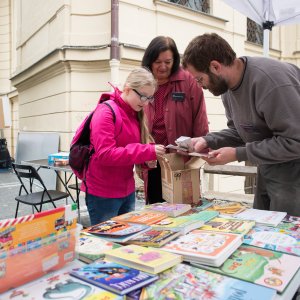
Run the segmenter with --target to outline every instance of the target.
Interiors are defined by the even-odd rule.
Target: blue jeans
[[[95,225],[101,222],[103,222],[113,217],[135,210],[135,191],[129,195],[125,197],[119,198],[109,198],[99,197],[89,194],[86,195],[86,202],[90,218],[91,225]]]

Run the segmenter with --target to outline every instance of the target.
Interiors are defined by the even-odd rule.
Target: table
[[[68,187],[68,185],[73,175],[75,176],[75,181],[76,189],[78,190],[79,188],[78,179],[74,174],[72,170],[70,166],[69,165],[63,166],[58,166],[51,164],[48,163],[48,159],[40,159],[38,160],[22,161],[22,164],[25,164],[30,165],[34,167],[38,170],[42,168],[47,169],[53,170],[56,174],[59,180],[63,185],[66,191],[69,195],[72,201],[77,204],[78,210],[78,218],[80,221],[80,209],[79,194],[80,193],[76,192],[76,199],[74,199],[74,198],[70,191]],[[61,176],[60,172],[63,172],[63,177]]]

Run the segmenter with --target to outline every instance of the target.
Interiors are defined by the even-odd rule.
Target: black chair
[[[17,201],[17,205],[15,214],[15,218],[17,218],[18,211],[20,202],[26,204],[30,205],[35,208],[37,212],[41,212],[43,204],[52,203],[55,208],[56,206],[54,202],[65,198],[70,197],[68,193],[55,190],[47,190],[46,186],[35,168],[29,165],[25,165],[12,163],[13,169],[19,180],[21,184],[19,194],[15,199]],[[42,190],[35,192],[33,190],[34,181],[40,185]],[[23,188],[25,193],[22,195]],[[29,180],[25,182],[24,178]],[[27,182],[27,189],[26,186],[26,182]]]

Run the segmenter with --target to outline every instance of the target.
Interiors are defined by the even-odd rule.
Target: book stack
[[[204,223],[217,216],[219,213],[215,211],[201,211],[201,212],[190,214],[192,215],[179,216],[175,218],[171,218],[171,217],[165,219],[152,225],[153,228],[158,229],[163,229],[167,230],[168,229],[176,231],[179,231],[182,235],[186,234],[192,230],[195,229],[199,228],[204,225]]]
[[[70,273],[70,275],[92,284],[99,287],[120,295],[124,295],[134,290],[136,290],[158,279],[157,275],[150,274],[127,266],[122,265],[118,263],[101,260],[93,263],[82,267],[73,269]]]
[[[226,216],[230,217],[234,216],[243,211],[246,209],[246,206],[241,203],[237,202],[223,201],[215,201],[213,205],[208,208],[207,210],[211,210],[218,211],[220,214],[220,216]]]
[[[118,244],[110,241],[108,241],[97,236],[82,232],[81,234],[80,232],[79,240],[76,248],[76,252],[78,256],[78,259],[84,262],[89,263],[93,262],[103,257],[104,256],[104,252],[113,249],[120,247],[122,246]]]
[[[166,202],[164,203],[157,203],[150,205],[149,205],[144,208],[150,211],[159,212],[160,212],[165,214],[170,217],[176,217],[186,212],[191,209],[191,205],[189,204],[170,203]]]
[[[156,274],[161,272],[181,262],[182,262],[182,256],[180,255],[168,253],[152,248],[148,248],[136,245],[127,245],[110,251],[105,254],[105,259],[125,265],[134,268],[138,269],[142,271],[151,273],[152,274]]]
[[[149,229],[150,227],[146,225],[133,223],[121,222],[113,220],[108,220],[87,228],[82,231],[84,232],[99,236],[102,238],[112,242],[123,243],[145,231]]]
[[[141,210],[143,211],[135,211],[120,215],[112,218],[111,220],[113,220],[123,222],[135,223],[147,225],[151,225],[162,220],[166,218],[168,216],[164,213],[160,212],[153,212],[145,210]]]
[[[223,232],[215,232],[203,230],[194,230],[187,234],[188,235],[181,236],[175,240],[171,241],[161,248],[162,250],[182,255],[184,261],[193,262],[214,266],[220,266],[242,243],[242,237],[240,234],[236,234]]]

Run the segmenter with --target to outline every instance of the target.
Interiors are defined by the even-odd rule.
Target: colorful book
[[[219,213],[215,211],[203,211],[189,215],[183,216],[179,216],[175,218],[171,218],[171,217],[165,219],[152,225],[153,228],[158,229],[163,229],[167,230],[168,229],[178,231],[183,235],[191,231],[191,230],[199,228],[204,225],[204,223],[217,216]]]
[[[252,220],[256,222],[258,224],[270,226],[277,226],[284,218],[287,214],[286,212],[271,211],[255,209],[245,209],[244,211],[235,215],[234,218],[246,220]]]
[[[240,234],[246,234],[250,229],[254,227],[255,223],[254,221],[245,220],[231,219],[230,219],[218,217],[209,221],[203,225],[200,229],[204,230],[208,230],[222,232],[228,232]]]
[[[186,300],[198,300],[202,299],[221,300],[255,300],[259,299],[268,300],[274,299],[276,292],[275,290],[240,280],[221,275],[185,264],[179,264],[160,274],[159,280],[143,289],[140,299],[148,299],[163,300],[167,299]]]
[[[127,236],[134,233],[140,232],[149,228],[149,226],[141,224],[139,224],[124,222],[112,220],[108,220],[92,226],[91,226],[83,230],[83,232],[85,232],[97,235],[106,236]]]
[[[199,211],[201,211],[207,209],[207,208],[212,206],[213,205],[213,201],[210,201],[204,198],[201,198],[199,202],[198,204],[197,202],[197,206],[193,207]]]
[[[243,243],[246,244],[258,247],[286,253],[295,255],[300,256],[300,233],[293,231],[286,230],[278,228],[266,226],[255,226],[252,230],[245,235]]]
[[[278,224],[277,228],[283,229],[287,230],[300,232],[300,217],[293,216],[289,215],[286,215],[282,221]]]
[[[191,205],[190,204],[170,203],[166,202],[164,203],[157,203],[150,205],[146,206],[145,209],[156,212],[160,212],[165,214],[170,217],[176,217],[182,214],[191,209]]]
[[[180,235],[180,232],[169,230],[159,230],[152,228],[142,233],[136,237],[126,242],[128,244],[132,244],[150,247],[160,247],[172,240],[176,238]]]
[[[183,258],[179,255],[169,253],[152,248],[148,248],[136,245],[128,245],[110,251],[106,253],[105,257],[107,260],[112,261],[153,274],[156,274],[165,270],[181,262]]]
[[[0,221],[0,239],[1,243],[0,258],[0,294],[10,288],[14,288],[40,277],[48,272],[56,270],[63,267],[67,263],[75,259],[76,228],[77,212],[77,204],[57,208],[30,215]]]
[[[79,241],[76,248],[76,252],[78,255],[78,259],[87,263],[90,263],[104,256],[104,252],[113,249],[120,247],[122,246],[118,244],[110,241],[106,240],[94,235],[84,233],[80,233],[79,240]]]
[[[242,245],[226,260],[222,266],[218,268],[201,265],[199,267],[218,273],[254,283],[275,289],[278,292],[282,294],[299,270],[300,264],[300,257],[298,257],[261,248],[249,246],[250,245]],[[299,288],[299,280],[296,287]]]
[[[168,216],[167,215],[161,212],[152,212],[145,210],[141,211],[135,211],[120,215],[113,218],[111,219],[113,220],[121,222],[125,222],[136,223],[140,224],[151,225],[166,218]]]
[[[0,295],[1,300],[8,300],[12,299],[17,300],[26,300],[59,299],[63,299],[100,300],[123,300],[124,297],[87,283],[69,275],[69,272],[74,268],[79,268],[84,266],[84,263],[77,261],[73,261],[58,271],[52,272],[44,276],[29,283]]]
[[[213,205],[206,209],[209,210],[217,211],[221,214],[219,215],[229,216],[233,216],[245,210],[247,208],[241,203],[237,202],[223,201],[222,202],[218,201],[220,202],[215,202]]]
[[[101,260],[98,261],[80,268],[73,269],[70,273],[70,275],[97,286],[118,294],[123,295],[140,288],[158,279],[158,276],[146,273],[142,271],[126,266],[122,265],[118,263]]]
[[[236,234],[223,232],[216,232],[201,230],[194,230],[189,233],[174,240],[168,243],[159,249],[166,251],[182,255],[184,261],[201,263],[214,266],[220,266],[242,243],[242,237],[240,234]]]

